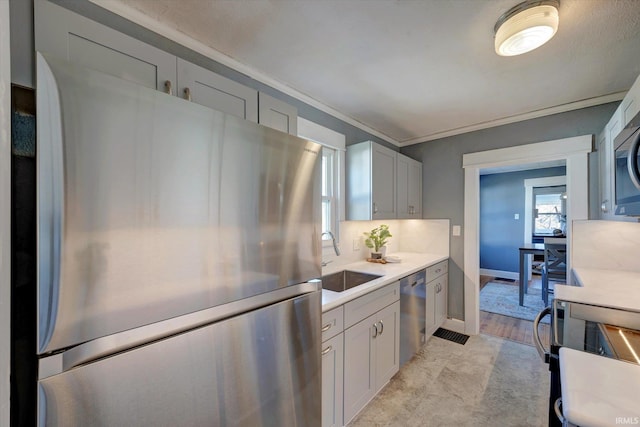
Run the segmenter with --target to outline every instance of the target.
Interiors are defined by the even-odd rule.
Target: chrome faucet
[[[331,231],[326,231],[321,234],[321,238],[326,234],[330,236],[331,237],[333,246],[336,256],[340,256],[340,251],[336,243],[336,241],[335,237]]]

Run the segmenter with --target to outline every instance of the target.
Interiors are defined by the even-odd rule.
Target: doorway
[[[564,160],[566,164],[567,188],[567,224],[574,220],[588,219],[588,153],[591,152],[593,138],[592,134],[575,137],[467,154],[463,155],[463,167],[465,171],[464,254],[464,301],[465,311],[464,332],[468,334],[478,334],[479,330],[479,214],[479,194],[480,170],[489,168],[512,167],[517,164],[554,162]],[[569,243],[567,247],[568,253],[567,271],[571,269],[571,252]],[[567,226],[567,242],[570,242],[571,227]]]

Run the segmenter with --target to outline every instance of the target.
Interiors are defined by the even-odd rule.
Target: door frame
[[[589,209],[588,180],[589,176],[588,153],[592,152],[593,134],[517,146],[472,153],[463,154],[463,167],[465,172],[464,211],[464,310],[465,314],[464,332],[468,334],[479,334],[479,207],[480,169],[564,160],[566,165],[567,203],[567,225],[570,221],[588,219]],[[570,249],[571,227],[567,226],[567,249],[569,253],[567,265],[568,272],[571,267],[571,253]],[[568,275],[569,283],[572,278]]]

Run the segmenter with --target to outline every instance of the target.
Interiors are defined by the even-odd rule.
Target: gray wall
[[[525,193],[524,180],[528,179],[555,176],[562,176],[566,174],[566,167],[557,167],[486,175],[480,176],[480,268],[512,272],[519,272],[519,255],[518,248],[523,243],[525,224]],[[519,214],[519,220],[514,218],[515,213]]]
[[[265,93],[296,107],[299,116],[336,131],[345,135],[347,145],[369,140],[375,141],[399,152],[399,148],[337,118],[228,67],[189,49],[106,10],[86,0],[52,0],[52,2],[165,51],[208,69],[244,85]],[[33,0],[10,0],[12,51],[12,81],[23,86],[34,87],[33,20]]]
[[[401,152],[423,163],[423,217],[427,219],[450,219],[452,225],[464,225],[464,172],[462,168],[462,154],[521,145],[582,135],[599,133],[612,115],[619,103],[610,103],[602,105],[472,132],[402,148]],[[464,253],[463,236],[451,238],[450,252],[449,297],[448,303],[449,317],[464,320],[464,280],[463,269]],[[597,177],[597,158],[592,154],[590,158],[590,177]],[[589,196],[597,199],[597,193]]]

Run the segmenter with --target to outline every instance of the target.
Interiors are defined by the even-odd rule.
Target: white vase
[[[387,250],[386,246],[383,246],[379,248],[379,249],[380,254],[381,252],[382,258],[385,258],[386,254],[386,248]]]

